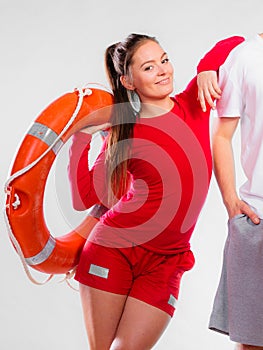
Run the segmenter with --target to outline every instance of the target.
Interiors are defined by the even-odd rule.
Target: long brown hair
[[[108,179],[109,199],[111,205],[116,195],[118,197],[124,193],[128,185],[128,179],[127,172],[130,144],[137,115],[130,104],[126,88],[122,84],[120,80],[121,76],[130,76],[130,66],[132,63],[133,57],[137,49],[146,41],[151,40],[157,42],[156,38],[141,34],[130,34],[124,41],[116,43],[108,47],[105,54],[105,64],[108,77],[113,93],[115,102],[111,119],[112,127],[107,142],[106,159]]]

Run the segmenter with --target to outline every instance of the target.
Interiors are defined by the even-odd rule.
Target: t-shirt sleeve
[[[242,75],[243,77],[242,69],[242,65],[238,61],[236,55],[234,55],[220,68],[219,73],[219,85],[222,91],[221,98],[217,102],[217,115],[220,117],[240,117],[242,113],[243,108],[242,89]]]

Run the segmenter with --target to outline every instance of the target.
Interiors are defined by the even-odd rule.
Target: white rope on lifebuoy
[[[36,280],[32,275],[29,269],[25,258],[19,243],[13,233],[9,221],[8,217],[6,213],[6,210],[4,210],[4,217],[8,231],[9,236],[13,244],[22,263],[24,269],[28,278],[29,278],[32,283],[39,285],[43,285],[50,281],[53,277],[55,275],[49,275],[49,276],[45,281],[41,282]]]
[[[40,160],[46,156],[46,155],[54,146],[60,139],[72,124],[76,118],[82,105],[84,97],[92,94],[92,90],[85,86],[84,88],[80,88],[76,89],[78,92],[78,102],[76,107],[71,117],[61,132],[48,148],[34,161],[22,169],[16,172],[8,178],[4,186],[5,193],[10,196],[9,186],[12,181],[18,177],[24,174],[36,165]],[[32,276],[25,258],[20,245],[15,236],[12,230],[6,211],[9,206],[8,203],[4,209],[4,217],[8,231],[9,236],[19,256],[27,276],[33,284],[41,285],[45,284],[51,280],[55,276],[51,274],[46,280],[42,282],[38,281]],[[12,204],[14,209],[18,208],[21,203],[19,196],[16,194],[14,194],[15,200]],[[66,281],[73,275],[69,272],[65,279]]]
[[[84,91],[80,88],[77,89],[77,90],[79,94],[78,97],[79,97],[77,105],[71,117],[61,132],[48,148],[34,161],[22,169],[18,171],[9,177],[5,184],[5,191],[7,191],[7,189],[10,183],[16,178],[22,175],[28,171],[36,165],[41,159],[45,157],[45,156],[54,146],[60,139],[72,124],[77,116],[80,109],[82,105],[84,96],[93,94],[91,89],[85,88]]]

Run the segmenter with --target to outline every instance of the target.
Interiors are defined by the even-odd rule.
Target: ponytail
[[[115,102],[111,118],[112,127],[107,141],[106,160],[109,204],[112,205],[114,202],[114,198],[118,198],[126,192],[128,185],[128,176],[127,172],[131,145],[131,140],[133,136],[133,131],[136,120],[136,115],[129,101],[126,88],[122,85],[120,77],[129,74],[129,67],[132,62],[133,55],[138,47],[147,40],[152,40],[157,42],[155,38],[144,35],[136,34],[130,34],[124,42],[119,42],[108,47],[105,53],[105,64],[109,82],[112,89]]]

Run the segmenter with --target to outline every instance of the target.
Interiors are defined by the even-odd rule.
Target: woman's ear
[[[134,90],[135,88],[133,84],[131,83],[130,78],[126,75],[122,75],[120,78],[121,84],[128,90]]]

